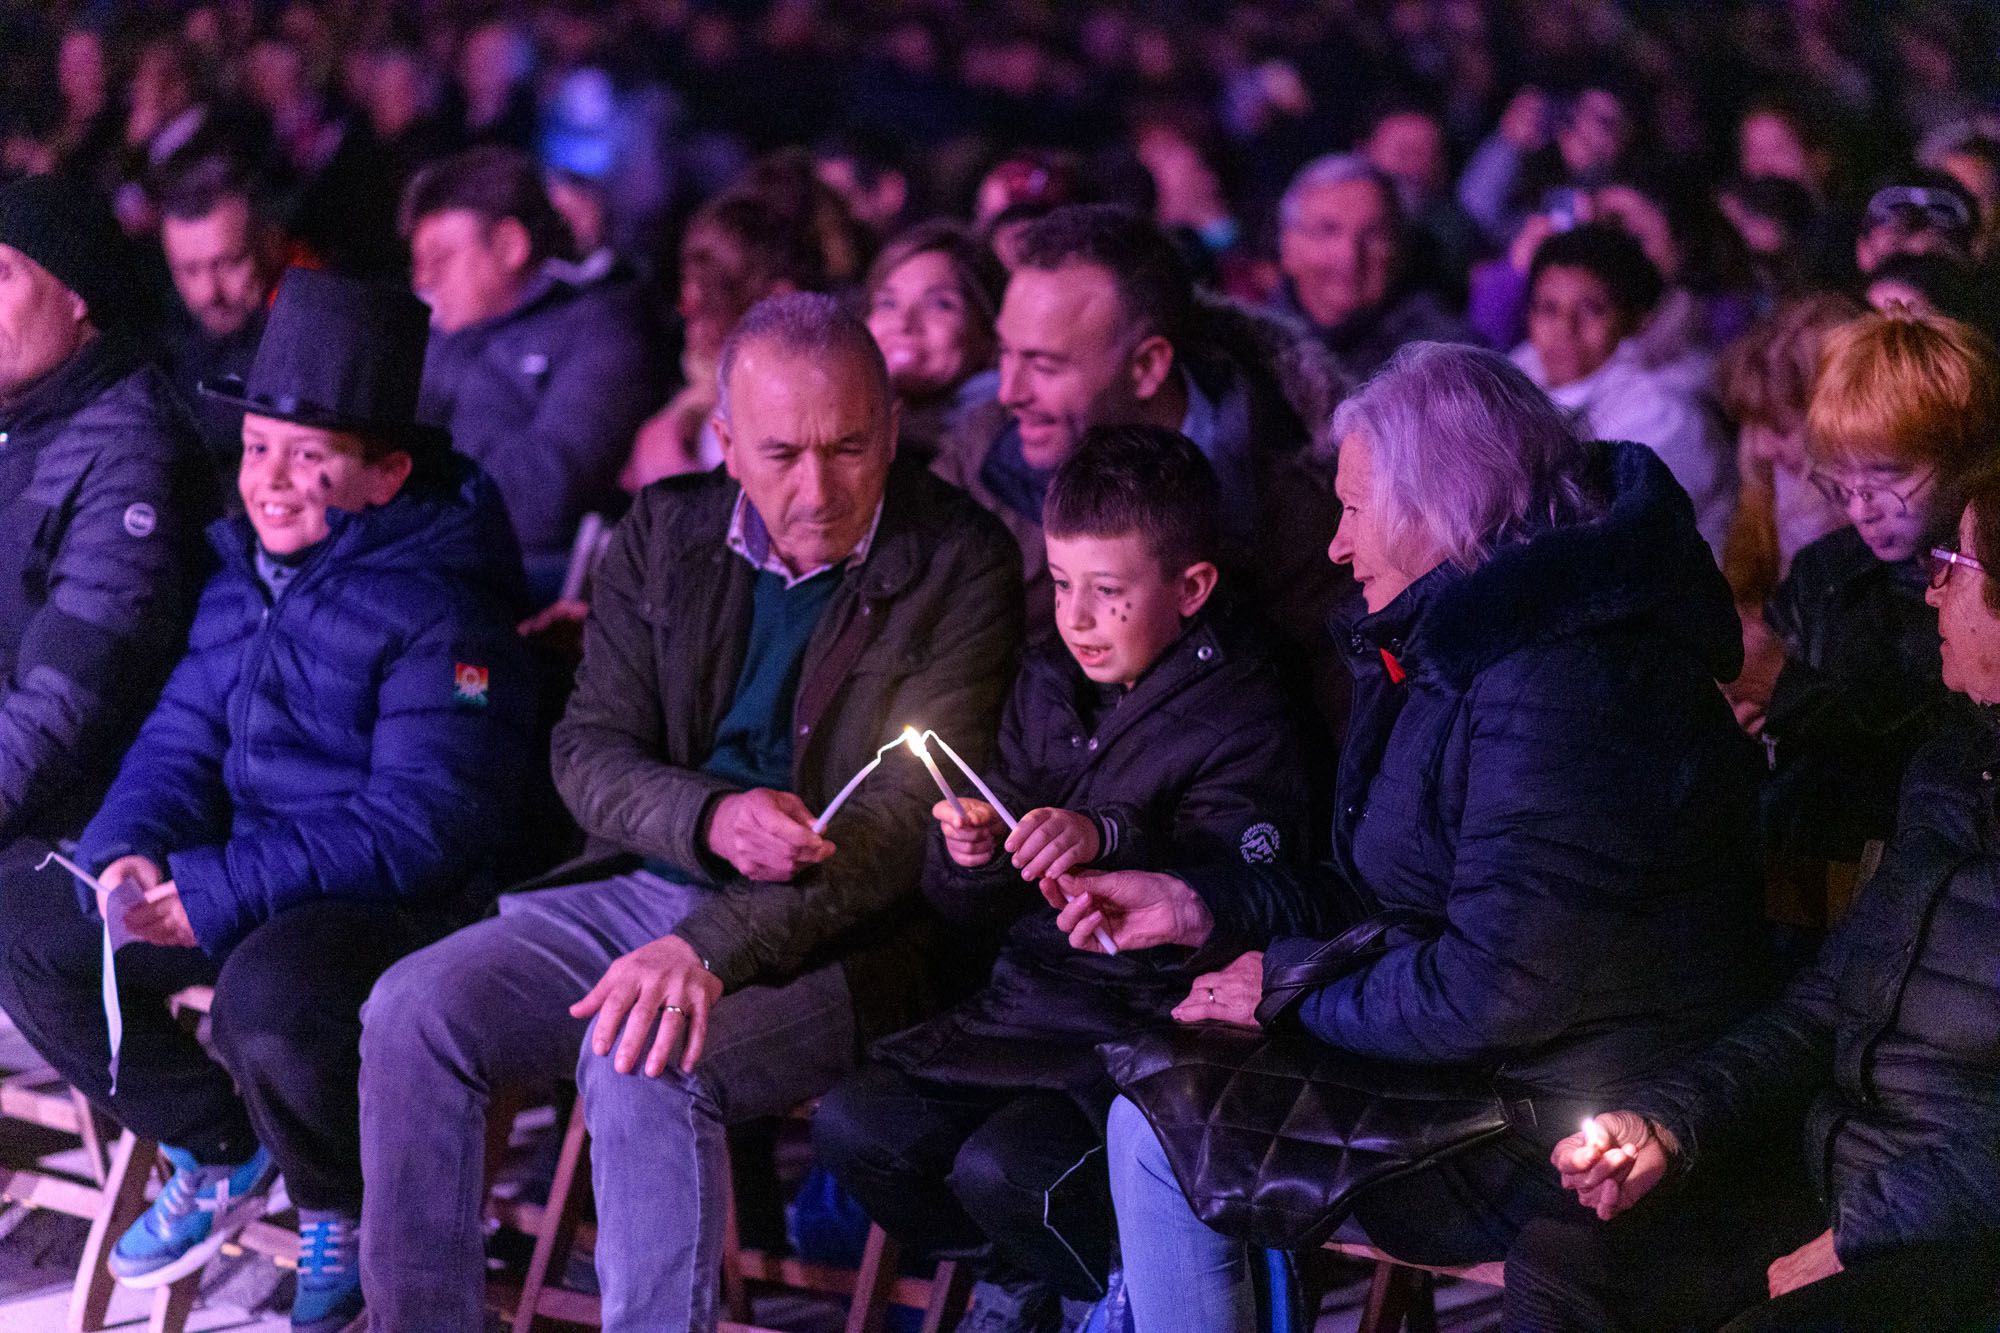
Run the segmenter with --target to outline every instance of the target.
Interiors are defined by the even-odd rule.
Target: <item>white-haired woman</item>
[[[1699,1045],[1761,997],[1760,904],[1754,854],[1755,772],[1716,683],[1741,665],[1740,626],[1685,495],[1650,449],[1579,441],[1563,417],[1506,358],[1477,349],[1421,343],[1405,350],[1334,415],[1343,519],[1329,556],[1352,566],[1364,604],[1340,630],[1356,680],[1354,712],[1338,772],[1333,867],[1319,888],[1325,901],[1357,897],[1367,912],[1398,908],[1421,923],[1385,953],[1309,995],[1294,1012],[1307,1033],[1361,1057],[1500,1074],[1534,1103],[1537,1124],[1361,1195],[1351,1226],[1398,1258],[1452,1264],[1502,1259],[1521,1225],[1565,1201],[1548,1153],[1559,1137],[1641,1072]],[[1128,1291],[1142,1333],[1248,1328],[1252,1316],[1242,1247],[1202,1225],[1184,1200],[1143,1113],[1121,1100],[1112,1115],[1110,1159]],[[1072,876],[1066,887],[1081,895],[1059,918],[1081,948],[1103,927],[1121,947],[1254,945],[1288,929],[1268,908],[1298,894],[1279,867],[1244,862],[1162,874]],[[1177,1019],[1251,1025],[1265,970],[1299,961],[1317,941],[1283,937],[1196,982]]]

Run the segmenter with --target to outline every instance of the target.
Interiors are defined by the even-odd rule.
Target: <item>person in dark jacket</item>
[[[1121,949],[1159,943],[1267,948],[1197,980],[1179,1019],[1250,1024],[1267,969],[1281,971],[1319,946],[1309,935],[1342,923],[1300,917],[1358,894],[1359,913],[1398,908],[1412,918],[1388,951],[1305,997],[1298,1014],[1307,1033],[1360,1057],[1500,1076],[1535,1108],[1531,1125],[1359,1196],[1353,1234],[1414,1262],[1461,1264],[1500,1259],[1525,1221],[1565,1202],[1546,1155],[1565,1124],[1735,1022],[1766,993],[1754,841],[1754,756],[1715,685],[1741,665],[1740,633],[1727,588],[1697,532],[1688,498],[1643,445],[1581,443],[1556,408],[1502,357],[1475,348],[1417,344],[1335,413],[1344,518],[1331,554],[1352,565],[1368,611],[1339,631],[1358,689],[1336,786],[1335,885],[1300,894],[1285,867],[1218,863],[1173,875],[1078,871],[1058,921],[1083,948],[1104,928]],[[1110,1116],[1110,1156],[1128,1293],[1147,1333],[1248,1328],[1248,1291],[1240,1248],[1195,1218],[1141,1112],[1121,1100]]]
[[[195,1270],[260,1211],[277,1172],[300,1210],[302,1246],[293,1327],[323,1333],[344,1328],[360,1311],[356,1237],[361,1188],[357,1103],[360,1004],[375,976],[398,957],[466,919],[477,906],[532,752],[535,692],[513,624],[520,600],[518,560],[491,482],[413,421],[425,312],[406,292],[300,269],[287,275],[250,377],[211,386],[246,408],[239,491],[248,516],[218,523],[211,536],[224,565],[203,591],[188,647],[80,843],[76,858],[115,893],[107,902],[84,888],[81,914],[58,873],[0,881],[0,1000],[36,1049],[119,1124],[163,1144],[176,1174],[110,1253],[111,1271],[130,1286],[157,1287]],[[167,996],[191,984],[212,984],[215,1062],[168,1010]],[[99,913],[119,954],[124,1041],[109,1047],[99,982]]]
[[[876,1045],[870,1065],[823,1100],[812,1123],[820,1157],[889,1232],[912,1246],[982,1253],[982,1280],[972,1299],[987,1328],[1049,1329],[1059,1321],[1057,1298],[1091,1301],[1103,1296],[1113,1229],[1101,1127],[1112,1095],[1094,1044],[1164,1022],[1198,970],[1184,951],[1170,948],[1108,956],[1073,951],[1035,888],[1077,867],[1158,869],[1220,860],[1269,862],[1298,856],[1304,844],[1305,782],[1289,703],[1253,637],[1210,608],[1219,531],[1213,473],[1192,443],[1162,426],[1125,426],[1091,429],[1050,482],[1045,525],[1061,642],[1032,649],[1003,718],[995,790],[1021,821],[1011,831],[990,804],[965,798],[963,821],[942,801],[925,877],[925,892],[943,915],[971,926],[1013,921],[990,982],[963,1005]]]
[[[1975,480],[1955,541],[1932,555],[1927,601],[1938,611],[1944,685],[1966,699],[1908,770],[1896,831],[1879,868],[1812,966],[1792,981],[1780,1000],[1698,1055],[1645,1081],[1554,1149],[1553,1161],[1585,1207],[1534,1225],[1508,1262],[1508,1296],[1519,1326],[1552,1332],[1674,1326],[1759,1330],[1990,1330],[2000,1318],[2000,986],[1992,961],[2000,919],[2000,712],[2000,475]]]
[[[932,468],[1005,520],[1022,548],[1032,642],[1052,633],[1041,523],[1043,501],[1054,470],[1092,425],[1150,424],[1180,431],[1199,447],[1219,477],[1224,538],[1223,567],[1243,604],[1272,625],[1274,646],[1291,673],[1312,679],[1314,696],[1332,736],[1344,714],[1346,679],[1324,643],[1325,620],[1346,583],[1320,556],[1336,524],[1329,473],[1312,446],[1339,392],[1339,375],[1305,332],[1278,318],[1197,297],[1185,257],[1159,227],[1120,207],[1081,204],[1058,209],[1024,228],[998,320],[1000,362],[996,401],[966,410],[941,446]]]
[[[2000,434],[2000,351],[1972,327],[1944,317],[1867,314],[1829,333],[1806,422],[1813,480],[1851,523],[1801,549],[1768,607],[1768,621],[1786,651],[1762,732],[1772,759],[1763,814],[1766,854],[1778,863],[1858,861],[1865,841],[1887,838],[1894,826],[1897,792],[1907,765],[1948,715],[1948,693],[1941,683],[1935,616],[1924,602],[1924,555],[1950,532],[1964,478],[1995,458]]]
[[[920,470],[892,466],[895,419],[885,362],[864,324],[830,296],[791,293],[756,305],[724,346],[720,425],[728,472],[669,479],[642,492],[598,570],[577,687],[553,740],[555,783],[592,844],[545,889],[504,896],[501,913],[401,962],[379,981],[367,1011],[361,1093],[367,1200],[363,1260],[372,1316],[384,1327],[450,1333],[482,1331],[485,1270],[478,1201],[489,1092],[576,1075],[590,1133],[599,1222],[596,1255],[607,1329],[710,1329],[717,1320],[726,1124],[784,1113],[853,1069],[866,1041],[915,1022],[936,1002],[918,886],[932,783],[915,760],[892,753],[821,829],[815,819],[850,778],[911,723],[960,739],[967,763],[987,763],[1022,629],[1017,552],[996,519]]]
[[[666,398],[665,365],[639,282],[617,267],[598,273],[570,265],[572,241],[533,161],[511,150],[487,146],[432,165],[413,177],[403,199],[402,226],[411,246],[413,288],[432,309],[433,336],[425,359],[421,419],[450,431],[455,448],[481,463],[498,485],[512,517],[537,606],[555,599],[579,523],[586,512],[615,513],[624,503],[616,479],[639,426]]]
[[[242,410],[200,392],[201,383],[248,374],[262,335],[269,301],[283,268],[284,239],[245,179],[227,159],[211,158],[194,165],[161,191],[160,244],[182,308],[164,330],[162,363],[216,460],[233,471],[241,448]]]
[[[179,651],[207,563],[200,531],[216,511],[216,487],[197,440],[161,375],[144,365],[117,318],[125,302],[116,227],[107,212],[69,182],[32,178],[0,187],[0,874],[40,858],[51,842],[75,836],[96,805]]]
[[[1333,154],[1310,161],[1296,173],[1279,202],[1279,264],[1285,279],[1273,303],[1282,314],[1305,322],[1343,372],[1357,383],[1376,373],[1401,346],[1418,341],[1478,343],[1477,334],[1432,291],[1415,284],[1407,257],[1413,238],[1401,206],[1396,179],[1358,154]]]

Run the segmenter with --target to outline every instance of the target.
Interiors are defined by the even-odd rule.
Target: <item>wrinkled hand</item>
[[[150,859],[139,855],[128,855],[112,861],[97,876],[99,883],[109,888],[114,888],[127,879],[136,881],[143,892],[149,893],[166,881],[165,871]],[[96,895],[100,918],[105,912],[107,895],[100,891]]]
[[[638,1067],[648,1032],[659,1026],[649,1049],[645,1049],[644,1071],[650,1078],[663,1075],[676,1041],[685,1030],[685,1047],[678,1068],[691,1073],[701,1056],[709,1015],[723,991],[722,982],[705,968],[692,946],[677,936],[669,935],[645,945],[614,961],[593,988],[569,1010],[573,1018],[595,1018],[591,1034],[592,1050],[600,1057],[611,1055],[616,1072],[629,1075]]]
[[[1836,1253],[1834,1232],[1830,1229],[1797,1250],[1772,1262],[1767,1271],[1767,1279],[1770,1295],[1774,1299],[1842,1271],[1844,1267]]]
[[[1087,865],[1099,855],[1101,839],[1095,822],[1083,815],[1067,810],[1046,807],[1030,810],[1004,842],[1014,866],[1028,882],[1059,878],[1078,866]]]
[[[1551,1154],[1563,1187],[1576,1193],[1580,1203],[1607,1221],[1633,1206],[1660,1182],[1678,1146],[1670,1136],[1633,1111],[1614,1111],[1587,1118],[1581,1132],[1559,1142]]]
[[[795,794],[760,788],[723,797],[711,808],[704,837],[708,849],[749,879],[788,882],[806,868],[830,858],[835,852],[834,845],[812,830],[813,816]]]
[[[125,930],[142,941],[164,947],[197,948],[198,942],[176,887],[171,880],[147,890],[144,900],[126,910],[122,920]]]
[[[1194,979],[1189,996],[1173,1009],[1172,1018],[1181,1023],[1216,1021],[1243,1027],[1259,1027],[1254,1012],[1262,997],[1263,954],[1259,951],[1244,954],[1219,971],[1204,974]]]
[[[1067,933],[1074,948],[1103,953],[1094,933],[1103,928],[1120,951],[1171,944],[1199,947],[1214,929],[1213,917],[1189,885],[1171,875],[1146,871],[1076,872],[1040,882],[1045,899],[1058,909],[1057,925]]]
[[[996,811],[984,801],[968,798],[959,801],[964,813],[963,821],[947,801],[941,800],[934,805],[932,813],[942,827],[947,853],[956,865],[970,870],[989,863],[997,851],[1004,826]]]

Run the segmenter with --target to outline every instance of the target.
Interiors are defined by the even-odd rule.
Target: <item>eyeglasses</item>
[[[1929,586],[1933,589],[1942,589],[1948,584],[1953,566],[1962,565],[1976,572],[1987,573],[1986,567],[1978,560],[1960,552],[1941,547],[1931,549],[1929,556]]]
[[[1887,486],[1866,486],[1850,487],[1828,474],[1818,471],[1809,472],[1809,479],[1816,489],[1832,504],[1844,510],[1857,499],[1867,508],[1887,507],[1892,516],[1900,517],[1908,513],[1908,500],[1935,475],[1936,468],[1929,468],[1900,489]],[[1889,508],[1888,502],[1893,502],[1893,508]]]

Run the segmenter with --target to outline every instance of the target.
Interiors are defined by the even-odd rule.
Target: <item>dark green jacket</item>
[[[916,893],[935,790],[920,764],[896,752],[848,802],[826,832],[838,854],[789,883],[749,882],[703,850],[700,834],[710,805],[735,788],[702,770],[738,679],[750,627],[754,569],[724,542],[738,486],[720,473],[664,481],[640,493],[596,576],[584,658],[573,698],[552,739],[557,788],[591,840],[586,856],[592,877],[646,857],[708,872],[717,887],[675,931],[701,953],[728,989],[780,980],[835,958],[847,965],[863,1031],[871,1036],[921,1015],[930,995],[918,952],[925,911]],[[992,763],[998,721],[1023,633],[1019,554],[1001,524],[959,491],[912,467],[892,470],[879,527],[866,560],[847,569],[808,645],[793,710],[794,792],[816,812],[907,723],[935,729],[975,768]]]

